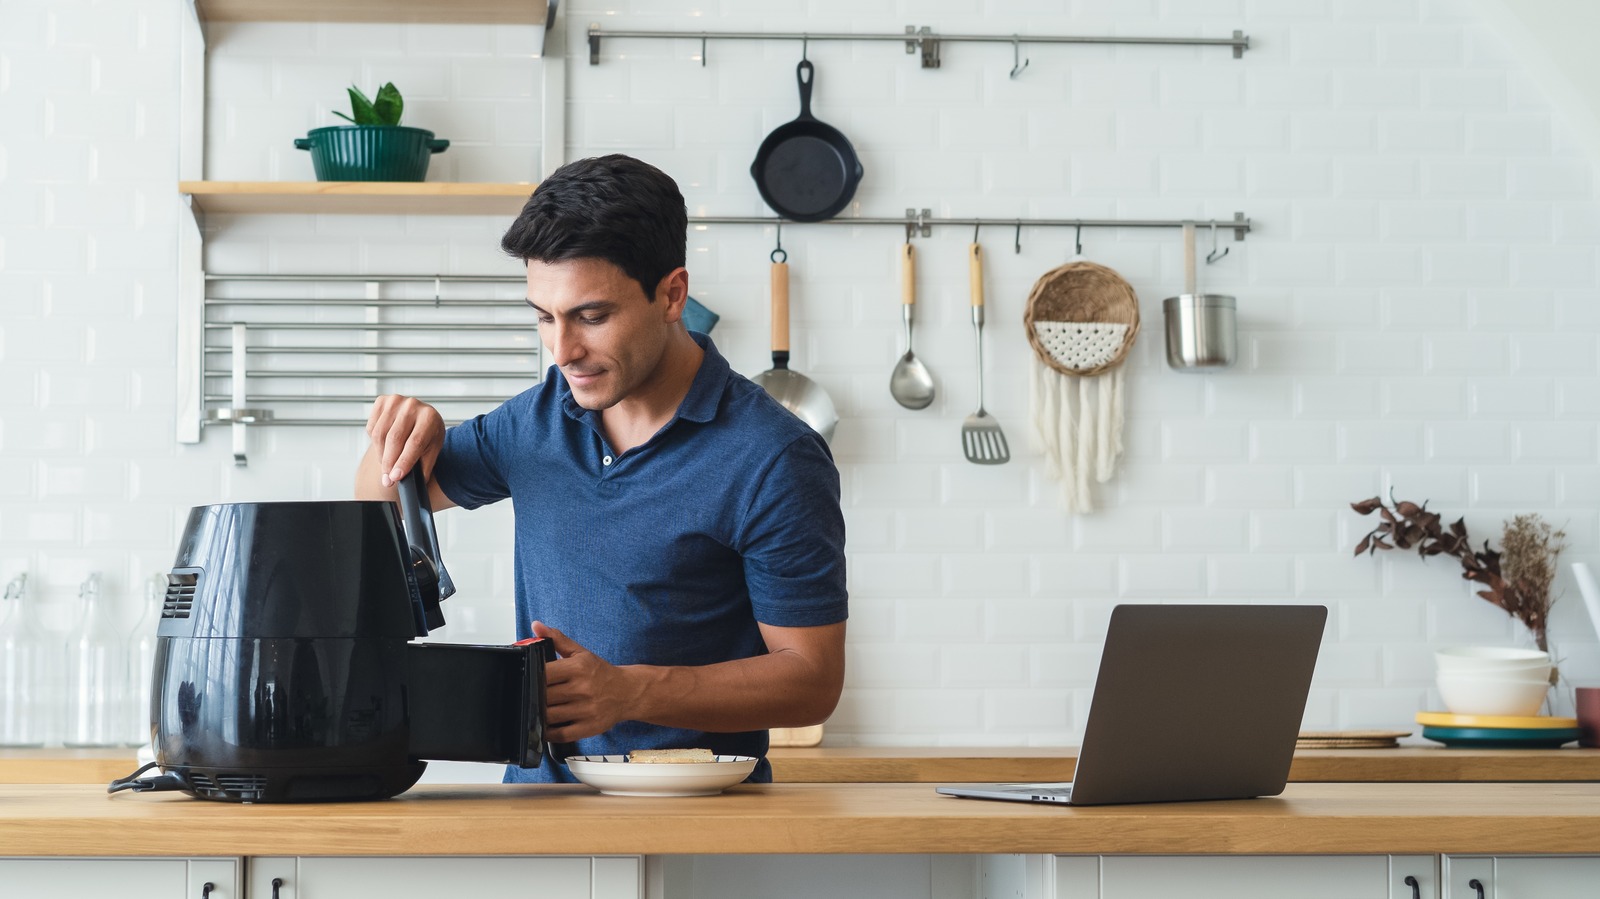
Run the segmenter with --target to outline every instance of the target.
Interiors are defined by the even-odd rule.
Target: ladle
[[[752,380],[776,399],[786,408],[819,433],[826,442],[831,442],[839,418],[830,398],[823,388],[805,376],[789,368],[790,351],[789,282],[787,253],[780,247],[771,254],[772,354],[773,368],[756,375]]]
[[[913,316],[915,292],[914,249],[909,240],[902,250],[902,314],[905,328],[906,350],[892,371],[889,389],[894,399],[905,408],[916,410],[927,408],[935,399],[935,385],[931,374],[923,362],[914,356],[912,344]]]

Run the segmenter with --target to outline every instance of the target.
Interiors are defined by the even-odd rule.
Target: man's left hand
[[[569,742],[603,733],[620,721],[629,719],[628,706],[641,690],[623,668],[611,664],[556,629],[535,620],[532,626],[535,637],[550,639],[559,659],[546,665],[546,720],[552,724],[545,734],[549,742]]]

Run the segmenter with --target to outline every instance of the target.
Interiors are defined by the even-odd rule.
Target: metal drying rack
[[[180,418],[200,426],[230,425],[235,465],[247,465],[247,428],[251,425],[326,426],[365,425],[368,406],[378,395],[395,392],[428,395],[449,421],[459,421],[499,403],[539,378],[543,360],[536,322],[526,306],[522,276],[207,274],[201,324],[180,333]],[[473,393],[449,393],[450,385],[472,382]],[[446,297],[465,284],[476,295]],[[274,285],[270,296],[247,285]],[[475,310],[469,319],[455,314],[463,310]]]

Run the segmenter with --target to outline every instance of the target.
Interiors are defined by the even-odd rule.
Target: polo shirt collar
[[[703,423],[713,420],[730,377],[731,367],[707,334],[691,331],[689,335],[704,351],[703,359],[692,381],[688,392],[674,415],[674,420],[683,419]],[[558,366],[551,366],[559,383],[558,394],[565,415],[576,420],[583,420],[594,413],[577,404],[567,381]]]

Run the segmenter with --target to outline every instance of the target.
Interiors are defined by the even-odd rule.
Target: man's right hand
[[[356,493],[359,499],[393,499],[395,485],[415,464],[421,464],[424,477],[431,479],[432,470],[443,445],[445,426],[441,415],[435,408],[415,398],[396,395],[385,395],[375,400],[365,429],[371,442],[358,470]],[[440,493],[434,486],[430,491],[437,511]]]

